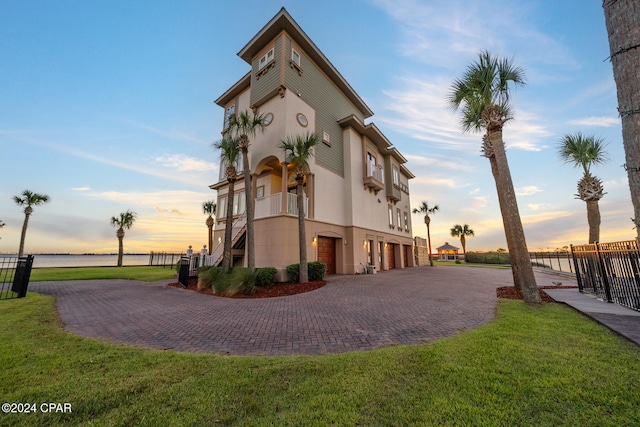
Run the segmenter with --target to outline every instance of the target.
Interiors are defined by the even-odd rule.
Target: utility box
[[[368,265],[366,266],[367,274],[376,274],[376,267],[372,265]]]
[[[29,283],[31,270],[32,268],[34,257],[32,254],[27,256],[18,258],[13,282],[11,290],[17,294],[17,298],[22,298],[26,296],[27,288]]]
[[[179,283],[183,285],[185,288],[188,287],[189,274],[191,259],[191,257],[181,257],[180,264],[178,279]]]

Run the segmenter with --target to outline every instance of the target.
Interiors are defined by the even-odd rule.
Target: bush
[[[317,261],[315,262],[308,262],[308,275],[309,281],[316,281],[321,280],[325,277],[326,271],[326,264],[322,262]],[[299,283],[299,264],[293,264],[288,266],[287,266],[286,270],[289,283]]]
[[[308,263],[309,281],[318,281],[324,279],[326,272],[327,265],[325,263],[318,261]]]
[[[465,262],[470,263],[498,264],[510,264],[510,258],[508,253],[492,252],[481,253],[473,252],[467,252],[465,258]]]
[[[198,270],[198,283],[197,287],[199,291],[200,290],[212,288],[213,285],[219,275],[221,271],[221,268],[212,266],[207,266],[205,267],[200,267]]]
[[[226,273],[222,273],[218,274],[213,284],[213,289],[216,294],[221,294],[232,295],[240,293],[245,294],[250,294],[256,291],[255,290],[258,275],[257,270],[240,267],[236,267]]]
[[[277,269],[272,267],[268,267],[264,268],[257,268],[256,286],[261,287],[268,287],[273,286],[276,282]]]

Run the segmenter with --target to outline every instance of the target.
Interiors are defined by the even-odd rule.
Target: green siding
[[[283,66],[281,58],[281,39],[279,38],[275,40],[274,59],[275,65],[267,73],[262,75],[259,79],[256,79],[256,75],[258,71],[258,64],[260,57],[253,58],[251,84],[251,97],[250,102],[252,106],[254,104],[259,100],[277,88],[280,84],[280,79],[281,67]],[[288,68],[288,60],[286,64]]]
[[[299,92],[303,100],[313,107],[316,112],[316,131],[322,139],[322,132],[327,132],[330,137],[331,146],[321,143],[316,148],[316,163],[344,177],[344,158],[342,130],[337,121],[354,113],[360,120],[364,120],[362,115],[307,56],[304,51],[296,48],[301,57],[302,77],[297,70],[288,64],[291,57],[291,41],[287,36],[285,47],[285,86],[295,93]]]

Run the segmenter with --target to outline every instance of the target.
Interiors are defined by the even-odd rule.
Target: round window
[[[264,116],[263,121],[264,126],[268,126],[272,123],[273,119],[274,118],[273,113],[268,113]]]
[[[300,125],[304,127],[307,127],[308,123],[308,121],[305,115],[301,113],[298,113],[297,116],[297,120]]]

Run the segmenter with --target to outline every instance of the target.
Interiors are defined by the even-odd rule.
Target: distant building
[[[458,259],[459,255],[459,248],[451,245],[446,241],[445,244],[437,248],[438,256],[438,260],[443,261],[454,261]]]
[[[237,54],[252,68],[214,102],[225,110],[221,125],[224,132],[228,116],[247,110],[263,114],[266,120],[266,131],[252,138],[249,153],[250,171],[242,171],[242,161],[237,166],[239,178],[235,183],[235,194],[229,196],[224,167],[221,163],[219,181],[209,187],[218,193],[217,210],[224,214],[226,203],[232,203],[234,212],[234,265],[246,265],[243,213],[245,209],[243,173],[251,173],[255,205],[255,243],[256,267],[277,267],[283,280],[285,266],[299,262],[295,176],[279,145],[285,138],[310,132],[318,135],[321,141],[314,149],[304,187],[308,260],[327,263],[329,274],[351,274],[362,271],[363,266],[375,266],[377,271],[414,266],[409,182],[414,176],[405,165],[407,160],[374,124],[364,122],[374,114],[283,7]],[[213,240],[221,246],[211,254],[215,264],[220,263],[226,218],[219,214]]]

